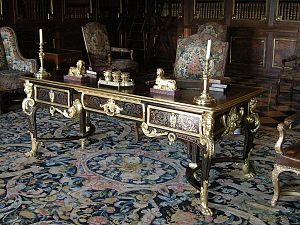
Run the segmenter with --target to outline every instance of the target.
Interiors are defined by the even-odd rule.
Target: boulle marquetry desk
[[[31,75],[20,77],[25,81],[24,86],[27,97],[23,100],[22,107],[28,118],[31,138],[31,151],[26,154],[30,156],[35,156],[41,143],[49,141],[81,140],[83,145],[85,139],[94,132],[95,128],[89,119],[89,113],[92,112],[135,121],[140,124],[144,134],[149,137],[167,136],[171,145],[178,138],[185,140],[193,146],[187,153],[191,160],[186,171],[187,178],[192,185],[200,191],[200,203],[203,215],[213,215],[208,205],[208,192],[209,174],[211,163],[215,161],[214,154],[214,142],[223,135],[234,133],[237,128],[243,128],[245,139],[244,147],[241,159],[245,175],[251,176],[249,160],[253,142],[254,135],[260,124],[258,115],[255,111],[258,97],[264,92],[263,88],[232,85],[225,93],[211,92],[211,95],[215,97],[217,103],[210,106],[200,106],[192,102],[194,97],[200,95],[201,89],[179,89],[180,95],[169,96],[150,94],[150,86],[145,82],[136,82],[135,86],[123,89],[97,85],[97,80],[91,80],[85,84],[64,82],[62,77],[42,79],[35,78]],[[79,118],[79,128],[78,135],[58,138],[44,138],[39,136],[36,127],[36,115],[38,107],[48,107],[51,114],[59,113],[69,118]],[[201,169],[201,179],[196,179],[195,172]]]

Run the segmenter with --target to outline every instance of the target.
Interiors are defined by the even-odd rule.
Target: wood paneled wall
[[[142,17],[144,21],[143,31],[145,45],[144,56],[137,56],[138,60],[142,57],[146,58],[140,62],[149,65],[170,67],[174,63],[177,39],[195,33],[198,25],[210,21],[214,21],[228,25],[228,41],[230,45],[226,73],[245,73],[254,72],[258,74],[265,73],[272,75],[276,75],[281,67],[281,59],[294,52],[298,28],[300,28],[300,14],[299,10],[300,2],[283,0],[213,0],[134,0],[67,0],[2,0],[2,15],[0,15],[0,25],[5,26],[10,26],[14,28],[19,40],[19,46],[24,56],[38,58],[38,29],[43,28],[45,35],[46,47],[52,47],[81,50],[85,54],[85,49],[80,27],[90,21],[98,21],[106,25],[109,33],[111,45],[123,47],[127,45],[132,25],[137,18]]]

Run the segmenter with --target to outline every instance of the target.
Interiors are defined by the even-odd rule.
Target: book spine
[[[210,87],[209,88],[210,92],[211,91],[224,92],[226,90],[224,88]]]
[[[219,84],[213,83],[212,82],[211,87],[223,88],[225,89],[229,86],[226,84]]]

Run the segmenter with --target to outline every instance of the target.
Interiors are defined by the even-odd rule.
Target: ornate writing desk
[[[28,155],[35,156],[39,145],[45,141],[55,141],[59,139],[48,139],[39,137],[36,128],[36,109],[41,106],[49,107],[51,115],[57,112],[69,118],[80,117],[80,132],[78,136],[59,138],[60,141],[81,139],[83,144],[85,138],[94,132],[94,127],[89,120],[89,112],[93,112],[131,120],[139,122],[144,133],[147,137],[167,136],[171,144],[178,138],[184,139],[198,147],[191,148],[191,162],[186,171],[187,178],[194,187],[200,190],[201,197],[200,202],[203,214],[213,215],[208,206],[208,187],[210,166],[214,155],[214,141],[223,135],[233,133],[238,127],[244,127],[245,141],[242,160],[244,173],[249,176],[250,172],[249,160],[254,134],[259,126],[259,118],[255,111],[257,98],[264,90],[260,88],[232,85],[226,93],[211,92],[218,102],[211,106],[200,106],[193,103],[193,98],[201,93],[201,90],[180,90],[180,96],[149,95],[150,86],[145,83],[136,83],[134,87],[120,90],[103,86],[97,87],[97,80],[91,80],[86,84],[65,83],[61,78],[37,79],[30,75],[20,77],[25,81],[25,92],[27,96],[23,101],[22,108],[28,117],[30,124],[29,129],[31,136],[32,148]],[[195,177],[195,172],[201,168],[201,183]]]

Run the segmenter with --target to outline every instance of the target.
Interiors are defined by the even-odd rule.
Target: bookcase
[[[34,22],[38,21],[40,22],[49,20],[53,18],[54,9],[53,8],[53,0],[28,0],[24,1],[20,0],[16,0],[15,3],[15,9],[16,7],[15,14],[15,22],[21,22],[19,21],[26,22]],[[1,3],[1,7],[2,9],[2,5]]]
[[[300,1],[298,0],[278,0],[277,4],[276,19],[278,21],[300,21]]]
[[[194,0],[194,18],[197,19],[203,19],[207,20],[216,19],[223,19],[224,17],[224,0]]]
[[[74,20],[78,19],[80,20],[84,19],[88,19],[92,18],[93,10],[93,4],[92,0],[64,0],[64,2],[63,15],[65,20]]]
[[[156,4],[156,12],[162,11],[160,15],[163,17],[169,16],[176,17],[182,17],[182,5],[181,0],[168,0],[166,1],[162,1],[162,4]]]
[[[233,6],[233,12],[232,19],[235,20],[266,20],[267,18],[267,0],[235,0]]]

